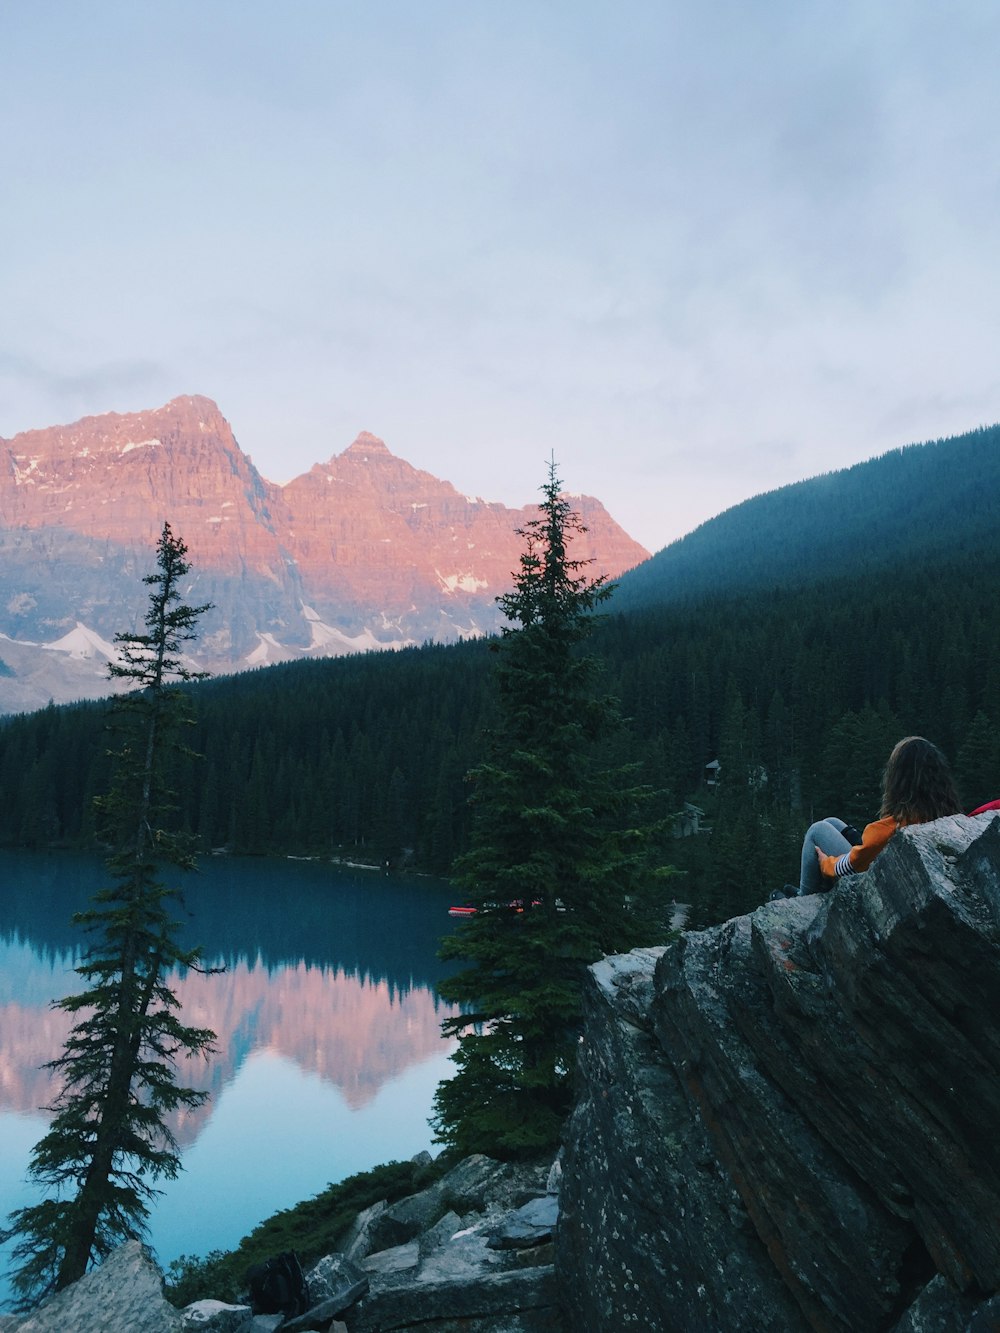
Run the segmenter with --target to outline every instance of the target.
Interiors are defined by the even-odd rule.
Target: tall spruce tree
[[[441,957],[463,961],[465,968],[439,986],[443,997],[463,1007],[442,1025],[445,1036],[457,1035],[456,1074],[436,1090],[435,1123],[440,1139],[463,1151],[511,1157],[534,1154],[556,1143],[569,1105],[584,969],[604,952],[615,952],[662,937],[664,927],[650,908],[656,897],[657,875],[649,870],[649,826],[643,822],[650,791],[637,785],[632,768],[615,763],[609,754],[620,720],[615,701],[597,693],[599,665],[583,648],[599,605],[613,591],[604,578],[588,578],[585,561],[571,558],[568,544],[585,529],[563,494],[552,462],[536,518],[517,531],[525,543],[513,591],[497,600],[509,623],[497,644],[497,723],[488,736],[488,758],[471,772],[473,823],[470,850],[456,861],[454,880],[476,911],[444,943]]]
[[[198,1106],[208,1094],[177,1083],[178,1060],[211,1050],[214,1032],[182,1024],[168,979],[171,969],[198,966],[198,952],[180,947],[170,905],[178,890],[165,887],[159,876],[163,867],[191,868],[194,854],[188,841],[163,827],[173,805],[167,774],[188,718],[188,700],[176,684],[202,674],[188,670],[178,653],[207,607],[182,604],[180,584],[189,569],[185,546],[165,523],[157,545],[157,572],[143,579],[150,591],[145,633],[116,635],[121,660],[108,670],[133,686],[112,704],[113,776],[108,792],[97,800],[99,834],[111,851],[106,863],[111,883],[95,895],[93,906],[73,919],[88,932],[89,942],[78,970],[86,988],[55,1003],[75,1019],[62,1054],[49,1065],[63,1080],[50,1128],[33,1150],[28,1175],[52,1196],[11,1213],[0,1240],[14,1239],[15,1288],[24,1308],[75,1281],[122,1240],[143,1236],[156,1181],[175,1177],[180,1167],[177,1146],[164,1118],[176,1109]]]

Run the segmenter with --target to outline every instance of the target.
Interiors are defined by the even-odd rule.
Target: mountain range
[[[712,814],[713,839],[672,838],[665,859],[686,871],[685,894],[706,921],[723,919],[791,878],[811,812],[832,811],[861,824],[877,809],[884,758],[901,734],[927,735],[952,759],[966,809],[995,798],[1000,762],[1000,617],[1000,426],[904,450],[748,501],[620,577],[619,590],[591,639],[609,695],[620,700],[625,724],[621,745],[670,813],[689,801]],[[416,867],[444,873],[469,842],[468,771],[482,761],[484,733],[495,723],[490,644],[470,641],[319,661],[315,654],[201,683],[190,746],[203,760],[187,762],[177,782],[179,820],[207,846],[242,852],[404,858]],[[0,841],[14,846],[90,845],[90,795],[109,782],[104,707],[84,705],[5,719],[0,729]],[[706,786],[706,772],[717,759],[726,775],[717,811],[717,776]]]
[[[139,628],[146,604],[140,580],[153,567],[153,548],[165,520],[188,546],[193,578],[183,595],[190,603],[212,602],[192,654],[195,666],[215,672],[231,672],[284,660],[471,637],[494,631],[500,623],[495,598],[509,588],[523,543],[515,531],[538,512],[533,504],[517,510],[469,496],[392,454],[383,441],[364,431],[343,451],[282,486],[264,479],[238,444],[228,423],[212,400],[190,395],[150,411],[89,417],[74,424],[24,432],[0,444],[0,713],[107,693],[106,666],[115,632]],[[574,555],[594,561],[593,572],[615,576],[648,556],[591,496],[572,500],[588,530]]]

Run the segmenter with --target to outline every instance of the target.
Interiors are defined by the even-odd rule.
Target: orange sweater
[[[902,824],[898,824],[894,816],[887,816],[866,826],[863,832],[861,844],[853,847],[847,852],[839,856],[827,855],[818,859],[823,876],[835,878],[867,870],[879,853]]]

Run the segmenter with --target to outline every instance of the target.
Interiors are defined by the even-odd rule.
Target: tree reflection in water
[[[339,869],[313,862],[204,859],[202,870],[183,882],[187,943],[202,945],[205,962],[226,964],[223,975],[186,974],[175,983],[185,1022],[214,1029],[219,1038],[212,1061],[185,1069],[184,1082],[211,1089],[211,1099],[172,1125],[184,1150],[185,1169],[153,1214],[153,1239],[164,1262],[174,1256],[174,1242],[161,1233],[183,1197],[187,1222],[175,1218],[176,1244],[194,1253],[202,1247],[190,1231],[205,1230],[205,1247],[230,1245],[270,1210],[289,1204],[354,1170],[429,1146],[428,1116],[435,1083],[451,1071],[439,1025],[450,1009],[437,1000],[433,986],[444,970],[435,955],[441,935],[453,927],[447,915],[450,891],[439,882]],[[0,1196],[14,1207],[27,1157],[22,1144],[25,1116],[36,1122],[56,1091],[43,1065],[63,1048],[68,1018],[49,1003],[72,990],[81,937],[69,920],[101,883],[101,862],[84,856],[5,853],[0,859],[4,888],[0,904],[0,1143]],[[235,1199],[232,1178],[242,1160],[257,1162],[249,1174],[243,1202]],[[214,1143],[211,1153],[196,1146],[201,1135]],[[293,1183],[314,1168],[320,1178]],[[189,1203],[201,1214],[194,1224]]]

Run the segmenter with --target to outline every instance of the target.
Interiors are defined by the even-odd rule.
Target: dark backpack
[[[268,1314],[281,1313],[288,1319],[305,1313],[309,1306],[309,1291],[300,1262],[295,1252],[289,1250],[247,1269],[246,1281],[254,1314]]]

